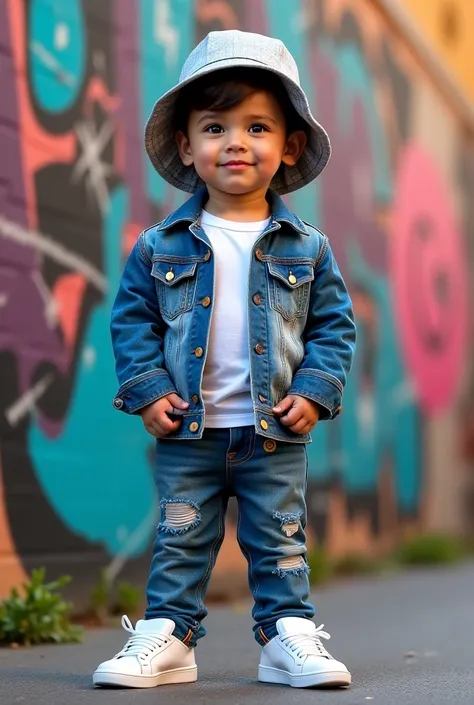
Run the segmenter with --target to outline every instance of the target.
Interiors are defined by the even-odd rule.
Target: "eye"
[[[223,132],[223,128],[219,125],[217,124],[213,124],[208,126],[207,126],[204,131],[210,134],[219,134]]]
[[[263,133],[264,132],[268,132],[268,128],[264,125],[259,123],[255,124],[254,124],[250,127],[250,131],[255,134]]]

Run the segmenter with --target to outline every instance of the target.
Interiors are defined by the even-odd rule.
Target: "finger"
[[[291,397],[287,396],[281,401],[273,408],[273,412],[277,414],[282,414],[289,410],[292,406],[294,401]]]
[[[313,430],[317,423],[309,422],[303,430],[302,433],[304,434],[309,433]]]
[[[153,435],[157,437],[161,437],[165,436],[174,431],[178,429],[181,422],[180,420],[176,421],[172,421],[165,413],[155,416],[155,418],[150,421],[146,427],[149,432]]]
[[[288,413],[281,417],[281,422],[285,425],[290,426],[298,422],[300,419],[305,418],[303,411],[297,407],[293,406]]]
[[[167,399],[174,408],[181,409],[186,409],[189,407],[189,403],[184,400],[176,394],[172,392],[172,394],[166,396]]]
[[[161,438],[164,434],[160,426],[154,422],[150,422],[144,425],[148,433],[153,436],[157,438]]]
[[[296,423],[291,426],[290,425],[290,430],[295,433],[302,434],[307,432],[306,430],[307,428],[311,428],[311,426],[304,417],[301,419]]]
[[[172,420],[166,413],[162,413],[159,417],[155,419],[155,421],[163,431],[167,434],[173,432],[177,430],[181,424],[181,419]]]

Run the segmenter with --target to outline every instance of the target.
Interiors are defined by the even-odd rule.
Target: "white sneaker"
[[[259,681],[270,683],[278,683],[300,688],[320,686],[346,686],[351,684],[351,675],[344,664],[334,659],[322,645],[321,639],[329,639],[330,635],[322,630],[324,624],[317,628],[313,622],[303,618],[290,617],[279,619],[276,624],[278,635],[262,648],[258,677]]]
[[[111,659],[100,664],[93,675],[93,684],[99,686],[118,686],[136,688],[149,688],[164,684],[193,682],[197,680],[197,669],[194,656],[194,650],[172,635],[175,625],[172,620],[161,618],[149,620],[139,620],[134,629],[128,617],[122,616],[122,627],[132,634],[123,649]]]

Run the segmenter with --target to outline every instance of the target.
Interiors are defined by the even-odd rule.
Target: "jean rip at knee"
[[[172,534],[182,534],[198,526],[202,519],[199,506],[190,499],[180,498],[165,498],[160,501],[160,505],[162,512],[162,518],[157,527],[159,531]]]

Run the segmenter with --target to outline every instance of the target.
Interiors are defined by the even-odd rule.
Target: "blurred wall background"
[[[142,228],[156,222],[183,199],[159,179],[146,160],[142,143],[143,125],[156,97],[176,82],[182,62],[194,44],[212,29],[239,28],[279,36],[294,54],[313,110],[331,136],[335,153],[321,180],[288,199],[290,206],[328,234],[353,296],[359,331],[357,356],[339,420],[318,426],[309,450],[309,535],[335,556],[354,551],[376,554],[390,550],[407,531],[443,530],[461,534],[472,532],[474,511],[472,498],[474,429],[470,291],[474,234],[474,107],[474,6],[464,1],[310,0],[2,0],[0,12],[0,598],[35,565],[46,565],[51,575],[69,571],[83,599],[104,566],[110,574],[145,579],[157,515],[152,476],[153,444],[138,420],[114,411],[111,402],[116,388],[108,329],[109,314],[125,256]],[[218,562],[215,581],[244,576],[245,566],[233,538],[231,514],[229,535]]]

